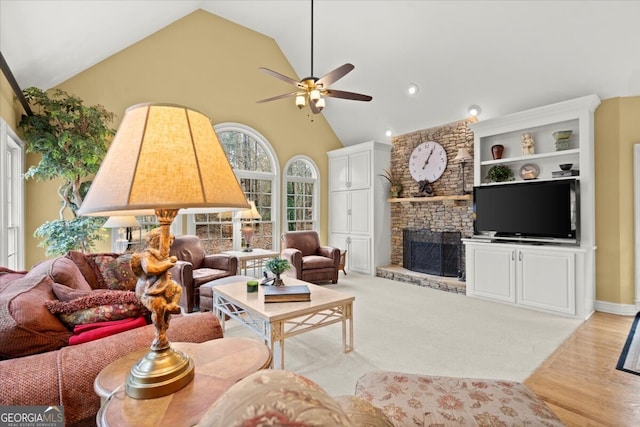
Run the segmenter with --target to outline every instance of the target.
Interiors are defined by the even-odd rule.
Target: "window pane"
[[[269,157],[260,143],[250,136],[244,133],[235,131],[222,131],[217,134],[222,146],[233,169],[238,170],[264,172],[272,172],[272,166]]]

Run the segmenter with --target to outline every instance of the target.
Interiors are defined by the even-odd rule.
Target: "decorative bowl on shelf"
[[[571,136],[573,131],[571,130],[566,130],[562,131],[557,131],[553,133],[553,136],[556,141],[565,140],[569,139]]]
[[[569,164],[560,164],[559,166],[561,170],[566,171],[570,170],[573,165],[572,163],[567,163]]]

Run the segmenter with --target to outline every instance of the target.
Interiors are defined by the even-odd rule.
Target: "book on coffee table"
[[[264,297],[265,303],[270,302],[299,302],[310,301],[310,291],[307,285],[292,285],[290,286],[264,286]]]

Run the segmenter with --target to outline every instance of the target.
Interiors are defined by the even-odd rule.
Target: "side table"
[[[101,427],[126,426],[140,427],[165,425],[178,427],[195,425],[213,402],[219,398],[231,385],[252,373],[270,366],[272,359],[271,350],[261,341],[248,338],[231,337],[212,340],[202,343],[191,343],[175,342],[172,346],[190,355],[195,362],[195,377],[191,383],[177,392],[167,396],[151,399],[133,399],[125,394],[124,383],[131,368],[149,349],[133,352],[113,362],[103,369],[94,381],[94,390],[104,401],[96,417],[97,425]]]
[[[247,276],[262,277],[262,271],[264,266],[264,262],[266,259],[273,258],[280,256],[280,253],[276,251],[254,248],[251,252],[237,251],[224,251],[223,253],[237,257],[239,262],[237,274]],[[248,270],[252,270],[252,274],[247,274]]]

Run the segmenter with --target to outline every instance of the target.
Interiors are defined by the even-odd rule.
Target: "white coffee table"
[[[279,359],[280,369],[284,369],[284,345],[285,339],[302,333],[340,322],[342,323],[342,337],[344,353],[353,351],[353,306],[354,296],[333,290],[324,286],[320,286],[298,280],[290,277],[284,277],[285,285],[295,285],[306,284],[311,292],[311,301],[301,302],[265,303],[262,285],[257,293],[247,293],[246,281],[213,287],[214,311],[220,320],[223,332],[225,328],[225,314],[236,320],[249,329],[255,332],[263,338],[272,351],[274,366]]]
[[[278,257],[280,253],[276,251],[254,248],[251,252],[237,251],[226,251],[222,252],[237,257],[239,261],[237,275],[252,275],[255,277],[261,277],[265,259]],[[247,270],[252,270],[252,274],[247,274]]]

